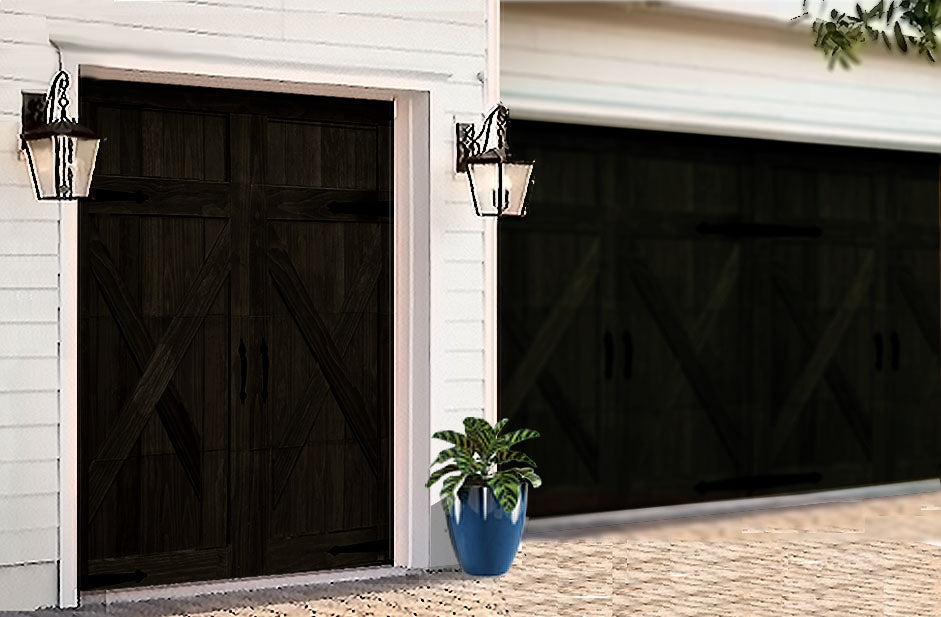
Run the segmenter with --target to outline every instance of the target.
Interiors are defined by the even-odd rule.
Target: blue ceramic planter
[[[462,487],[458,494],[454,506],[447,515],[448,530],[452,544],[462,569],[469,574],[477,576],[495,576],[504,574],[510,567],[520,544],[525,516],[528,484],[523,482],[520,498],[514,510],[508,513],[503,510],[488,487],[475,485]]]

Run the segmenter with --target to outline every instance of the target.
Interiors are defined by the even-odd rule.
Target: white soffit
[[[867,50],[859,67],[829,70],[821,52],[813,48],[809,24],[770,18],[756,7],[777,8],[780,16],[789,3],[800,12],[801,0],[690,0],[667,3],[621,2],[504,2],[501,54],[501,96],[517,118],[872,147],[935,152],[941,151],[941,86],[940,67],[915,54],[904,55],[877,45]],[[743,10],[735,14],[710,9],[721,5]]]
[[[743,17],[755,18],[777,22],[789,22],[802,13],[802,0],[610,0],[606,1],[586,0],[501,0],[503,4],[547,4],[620,5],[627,10],[656,8],[692,10]],[[856,4],[855,0],[807,0],[807,10],[812,14],[818,14],[829,11],[834,8],[844,11],[853,11]],[[865,8],[869,8],[873,2],[859,2]]]

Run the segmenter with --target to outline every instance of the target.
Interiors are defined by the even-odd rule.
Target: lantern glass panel
[[[533,167],[533,163],[506,163],[502,165],[503,171],[503,182],[504,202],[501,209],[501,214],[507,216],[522,216],[526,213],[524,207]]]
[[[55,197],[56,193],[55,180],[55,137],[47,137],[26,141],[26,146],[30,170],[34,178],[37,195],[40,199]]]
[[[468,163],[467,172],[475,207],[480,216],[498,216],[502,210],[502,201],[498,191],[502,164],[494,161]]]
[[[73,182],[72,197],[88,197],[91,180],[94,170],[100,139],[82,138],[73,138],[75,142],[74,151],[74,158],[72,166],[73,174]]]

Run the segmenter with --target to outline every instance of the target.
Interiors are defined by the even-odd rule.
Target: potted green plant
[[[462,569],[471,575],[492,576],[501,575],[508,570],[519,547],[525,516],[528,486],[539,487],[542,479],[534,472],[535,462],[524,453],[512,450],[517,443],[540,436],[536,430],[522,429],[503,434],[507,419],[500,420],[494,426],[482,418],[468,417],[463,420],[465,433],[454,431],[439,431],[432,436],[451,445],[439,453],[432,466],[442,465],[430,474],[426,487],[431,487],[437,480],[443,480],[440,495],[446,513],[449,535]]]

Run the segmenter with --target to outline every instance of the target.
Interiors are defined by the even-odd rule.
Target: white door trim
[[[429,457],[430,411],[430,205],[433,201],[431,142],[439,137],[429,114],[449,75],[384,71],[331,72],[304,64],[262,65],[234,59],[197,59],[157,52],[119,52],[69,42],[67,31],[50,33],[63,52],[63,66],[73,77],[70,114],[78,116],[77,76],[184,85],[193,85],[394,101],[395,111],[393,130],[394,169],[393,266],[394,286],[393,400],[393,567],[426,568],[429,554],[428,492],[424,485]],[[78,239],[77,208],[63,203],[60,215],[60,395],[59,606],[72,607],[78,605],[78,442],[77,391]]]
[[[484,418],[494,424],[498,419],[498,369],[497,365],[498,347],[498,288],[497,279],[498,239],[496,218],[485,218],[483,239],[484,287],[488,292],[485,297],[484,314]],[[487,21],[487,43],[485,91],[485,107],[489,109],[500,101],[500,0],[488,0]]]

